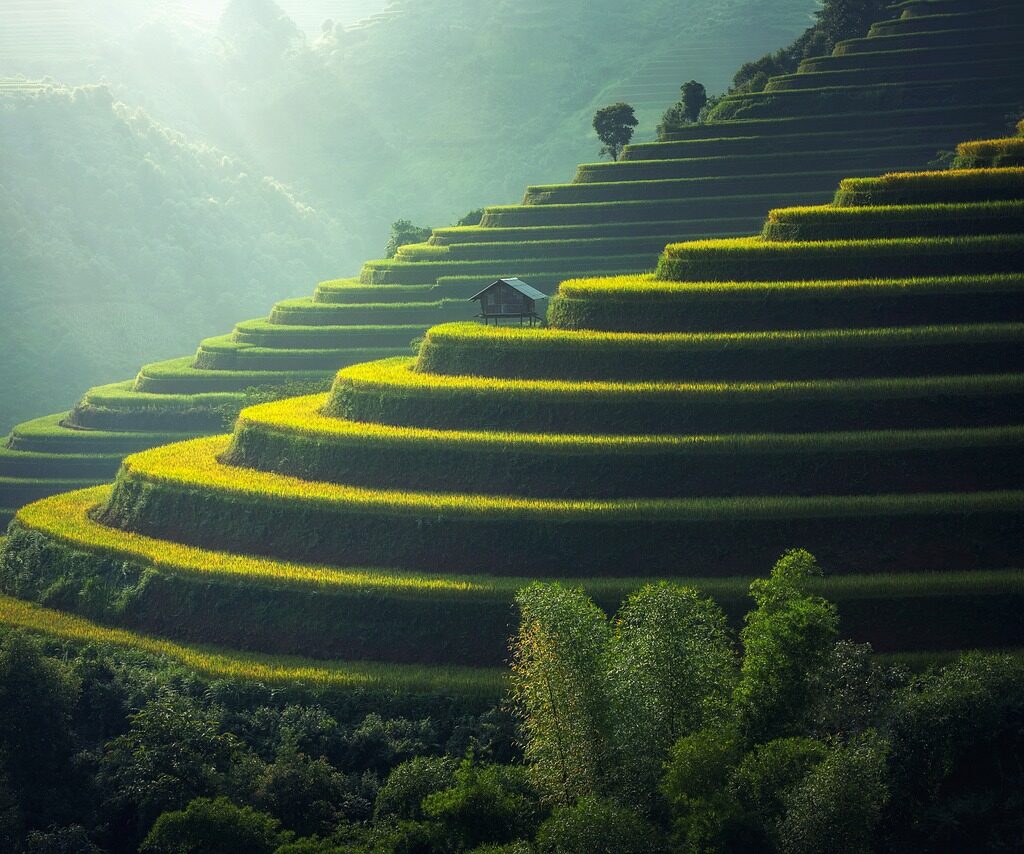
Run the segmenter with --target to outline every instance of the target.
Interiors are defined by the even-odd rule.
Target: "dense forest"
[[[267,854],[651,854],[662,852],[849,854],[1017,850],[1022,838],[1024,674],[1019,658],[973,655],[922,675],[872,656],[870,648],[838,638],[836,606],[814,594],[809,584],[821,573],[810,554],[794,551],[750,589],[755,603],[737,640],[716,605],[687,588],[662,583],[634,593],[611,622],[581,591],[541,583],[520,591],[521,625],[512,647],[512,702],[495,707],[477,701],[348,690],[342,693],[199,676],[169,660],[104,646],[56,645],[16,632],[0,638],[0,844],[34,854],[125,852],[152,854],[263,852]]]

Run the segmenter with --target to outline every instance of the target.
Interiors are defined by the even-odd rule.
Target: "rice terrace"
[[[0,290],[5,369],[0,384],[0,670],[0,849],[15,854],[675,854],[999,852],[1024,850],[1024,22],[1020,0],[520,0],[109,2],[87,14],[73,4],[0,2]]]

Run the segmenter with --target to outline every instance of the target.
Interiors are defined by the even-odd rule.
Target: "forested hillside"
[[[141,359],[188,350],[197,336],[220,329],[233,320],[346,265],[354,256],[351,240],[330,218],[295,199],[286,189],[218,151],[194,144],[113,100],[104,87],[15,89],[0,89],[0,288],[3,300],[0,325],[5,357],[0,368],[0,430],[43,408],[65,405],[82,386],[135,371]]]
[[[524,184],[562,174],[599,150],[589,123],[596,107],[620,97],[643,99],[655,68],[662,100],[643,114],[638,138],[652,136],[659,113],[672,102],[682,81],[698,75],[714,91],[723,89],[741,61],[787,44],[806,27],[816,0],[688,0],[682,4],[661,0],[625,5],[613,0],[487,0],[394,0],[384,14],[359,27],[338,23],[319,32],[304,33],[273,0],[231,0],[213,31],[184,26],[165,15],[135,29],[133,36],[101,44],[89,61],[46,61],[10,66],[0,62],[0,73],[58,76],[65,81],[88,83],[103,77],[124,102],[143,107],[158,120],[259,165],[260,170],[290,184],[351,226],[366,242],[366,256],[379,252],[391,221],[406,216],[434,226],[448,224],[482,203],[517,200]]]

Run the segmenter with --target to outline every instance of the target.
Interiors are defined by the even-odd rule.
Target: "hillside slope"
[[[210,433],[221,429],[225,411],[245,405],[247,387],[329,382],[338,367],[385,356],[408,355],[410,342],[433,324],[472,316],[466,298],[494,277],[516,274],[547,290],[573,276],[639,272],[653,269],[661,249],[669,240],[751,234],[771,207],[827,201],[842,176],[920,167],[967,135],[998,133],[1018,98],[1024,71],[1015,54],[1024,25],[1007,23],[1000,0],[943,0],[962,9],[953,28],[935,30],[929,2],[905,2],[901,19],[922,30],[911,38],[932,46],[908,49],[901,38],[894,45],[878,35],[838,45],[835,56],[811,61],[796,78],[809,83],[783,95],[738,96],[722,103],[746,106],[751,97],[765,99],[762,118],[713,122],[688,128],[666,142],[631,145],[619,163],[582,164],[572,183],[529,187],[522,204],[487,207],[481,226],[437,229],[427,244],[403,246],[396,258],[367,262],[359,277],[322,282],[312,296],[280,301],[268,317],[240,322],[231,333],[202,341],[196,355],[145,365],[135,379],[91,389],[72,410],[17,426],[0,461],[0,505],[11,509],[40,496],[112,477],[123,454],[167,441],[170,435]],[[954,59],[923,82],[917,74],[921,50]],[[849,66],[843,86],[820,86],[829,65]],[[879,90],[893,103],[887,110],[876,103]],[[979,76],[963,80],[963,62]]]
[[[434,667],[498,665],[515,620],[512,592],[532,576],[572,579],[610,608],[645,578],[680,577],[717,598],[735,619],[745,611],[749,580],[793,543],[812,549],[829,572],[820,589],[839,606],[844,634],[888,652],[1024,645],[1020,614],[1024,599],[1021,457],[1024,332],[1024,146],[1021,137],[965,145],[964,168],[843,180],[830,205],[773,210],[760,237],[669,244],[654,275],[566,281],[554,301],[548,329],[497,328],[465,323],[433,328],[417,358],[395,358],[344,368],[329,392],[245,409],[233,433],[145,451],[126,459],[115,484],[39,501],[18,513],[0,560],[5,593],[155,637],[263,653]]]
[[[283,187],[254,174],[219,151],[194,144],[115,102],[107,89],[0,85],[0,286],[4,307],[0,321],[5,356],[0,371],[0,425],[7,429],[20,419],[67,401],[78,388],[133,369],[143,357],[180,352],[192,340],[260,307],[304,281],[324,275],[355,257],[351,238],[327,217],[298,201]]]
[[[686,0],[684,4],[655,0],[624,5],[613,0],[497,0],[396,0],[385,15],[356,28],[340,24],[327,33],[303,34],[272,0],[232,0],[213,31],[178,26],[168,18],[155,18],[128,37],[98,43],[88,61],[62,63],[51,55],[39,63],[0,61],[0,74],[48,75],[77,84],[106,79],[119,99],[143,108],[160,121],[244,159],[296,189],[365,240],[365,256],[384,243],[389,223],[403,216],[431,224],[451,222],[487,201],[515,199],[525,182],[571,169],[583,151],[598,152],[590,121],[609,84],[635,75],[639,58],[669,57],[660,102],[644,113],[642,133],[652,135],[659,113],[677,97],[680,83],[696,75],[722,87],[741,60],[785,44],[805,27],[816,0]]]

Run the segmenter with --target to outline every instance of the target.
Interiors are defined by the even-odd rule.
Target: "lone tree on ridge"
[[[633,106],[620,102],[600,109],[594,114],[593,125],[599,139],[603,144],[600,154],[609,154],[613,161],[617,161],[619,155],[622,149],[631,139],[635,128],[638,124]]]
[[[689,80],[681,86],[681,97],[682,113],[685,120],[692,123],[697,121],[701,111],[707,102],[707,93],[704,85],[694,80]]]

